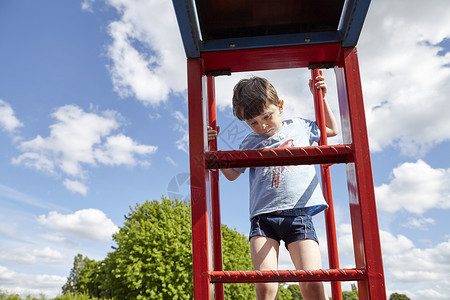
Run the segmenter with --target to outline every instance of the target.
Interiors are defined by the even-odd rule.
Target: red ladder
[[[337,43],[318,45],[308,45],[207,52],[203,53],[200,58],[188,59],[188,94],[192,219],[194,294],[195,299],[223,299],[223,283],[256,282],[276,282],[331,281],[333,299],[342,299],[339,281],[358,281],[359,300],[385,300],[386,296],[373,182],[358,62],[355,47],[343,48]],[[311,271],[298,270],[286,271],[223,271],[222,263],[219,192],[217,168],[266,166],[271,165],[291,165],[294,164],[321,164],[323,191],[330,206],[325,215],[326,223],[330,269]],[[319,65],[335,66],[343,139],[343,145],[327,145],[326,138],[322,140],[319,146],[313,147],[235,151],[217,151],[217,145],[213,142],[208,146],[206,140],[206,125],[216,126],[214,79],[205,75],[224,73],[291,68],[315,67]],[[355,258],[355,269],[339,269],[333,207],[331,195],[331,186],[328,166],[335,163],[346,163],[347,179]],[[319,107],[321,94],[316,94],[315,99],[318,125],[323,127],[323,110]],[[312,70],[312,75],[315,79],[317,70]]]

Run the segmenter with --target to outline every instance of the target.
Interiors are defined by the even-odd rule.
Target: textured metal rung
[[[283,270],[261,271],[215,271],[209,272],[210,280],[211,283],[243,283],[266,282],[301,282],[324,281],[358,281],[367,279],[367,273],[365,269],[330,269],[326,270],[313,270],[309,271],[303,270]]]
[[[336,163],[346,163],[353,162],[353,150],[351,145],[328,145],[324,146],[319,146],[288,148],[275,148],[255,150],[221,151],[205,152],[207,169],[229,168],[250,167],[272,166],[291,165],[321,164]]]

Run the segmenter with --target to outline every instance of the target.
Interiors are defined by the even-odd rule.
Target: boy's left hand
[[[208,141],[210,141],[216,139],[220,130],[220,128],[218,125],[216,130],[214,129],[210,126],[208,126],[207,129]]]
[[[323,97],[325,97],[327,90],[327,86],[325,82],[324,76],[317,76],[316,79],[316,88],[318,89],[322,89]],[[311,79],[309,81],[310,92],[314,94],[313,89],[313,83]]]

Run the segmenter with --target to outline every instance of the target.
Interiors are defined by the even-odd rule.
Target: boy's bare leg
[[[251,238],[250,242],[251,250],[251,254],[253,265],[255,270],[259,271],[264,270],[277,270],[278,266],[278,262],[279,246],[278,242],[270,238],[262,236],[256,236]],[[278,287],[278,283],[255,283],[256,294],[258,300],[272,300],[277,299]]]
[[[320,251],[319,246],[315,240],[301,240],[293,242],[288,245],[289,252],[292,260],[297,270],[317,270],[322,268]],[[328,300],[328,299],[323,282],[299,282],[301,293],[305,300]]]

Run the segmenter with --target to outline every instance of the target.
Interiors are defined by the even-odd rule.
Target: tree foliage
[[[410,300],[410,298],[403,294],[394,293],[390,295],[389,300]]]
[[[63,293],[75,294],[80,293],[86,293],[93,297],[120,299],[193,299],[191,229],[191,217],[189,204],[178,200],[173,201],[163,197],[160,201],[148,201],[143,204],[137,204],[125,218],[124,226],[112,237],[117,244],[102,262],[96,262],[85,257],[80,254],[75,257],[74,264],[67,281],[63,288]],[[243,235],[222,225],[222,236],[224,270],[251,270],[252,266],[248,239]],[[227,299],[250,299],[255,298],[253,284],[225,284],[225,294]]]
[[[352,291],[344,291],[342,292],[343,298],[343,300],[359,300],[358,291],[356,285],[357,284],[351,284]]]
[[[288,289],[291,293],[291,299],[296,300],[301,300],[305,299],[303,298],[298,284],[292,284],[288,286]]]
[[[83,293],[87,291],[94,296],[98,296],[98,290],[99,264],[95,260],[91,260],[79,253],[74,259],[74,264],[67,281],[62,288],[63,294],[72,294]]]
[[[172,201],[164,198],[160,201],[154,201],[136,205],[127,216],[124,225],[113,237],[118,245],[113,255],[107,257],[114,261],[112,272],[117,282],[117,292],[112,295],[122,299],[128,298],[139,299],[192,299],[192,260],[190,214],[189,206],[185,203],[178,201]]]
[[[54,300],[96,300],[100,298],[98,298],[89,296],[88,294],[84,293],[81,294],[77,293],[74,295],[69,294],[71,293],[67,293],[61,296],[56,296],[58,297],[51,299]]]
[[[235,230],[229,229],[226,225],[222,225],[222,242],[223,264],[224,270],[252,270],[253,268],[250,253],[250,246],[247,238]],[[224,295],[225,299],[253,299],[256,297],[253,284],[247,284],[224,284]]]

